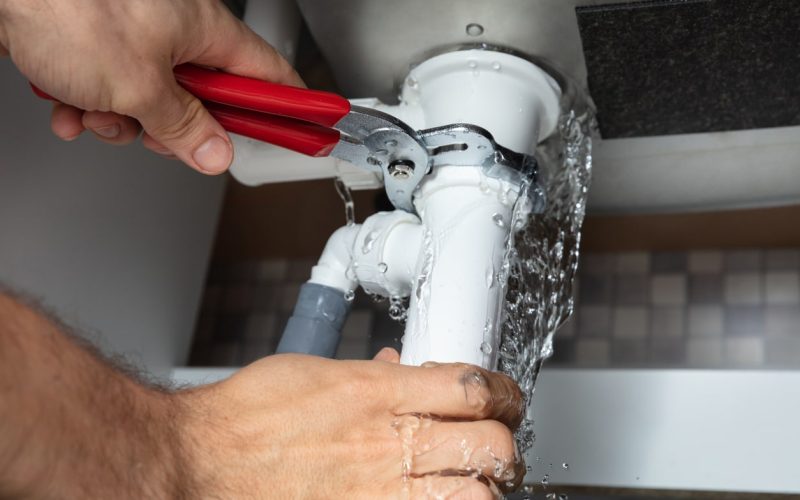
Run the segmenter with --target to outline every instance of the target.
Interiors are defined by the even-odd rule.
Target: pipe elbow
[[[312,268],[310,282],[334,288],[344,292],[354,290],[357,285],[354,274],[348,271],[353,265],[353,250],[361,225],[354,224],[340,228],[333,233],[327,243],[317,264]]]
[[[419,218],[412,214],[399,210],[391,212],[383,212],[372,215],[364,223],[355,241],[354,260],[354,270],[359,283],[368,293],[389,297],[404,297],[410,294],[415,275],[415,269],[421,247],[423,229]]]

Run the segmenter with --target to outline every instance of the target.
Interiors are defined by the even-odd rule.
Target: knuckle
[[[164,121],[149,131],[151,134],[155,134],[159,140],[163,141],[172,142],[187,139],[193,132],[193,130],[205,112],[203,105],[199,100],[192,98],[185,101],[179,108],[175,115],[166,117]]]
[[[149,83],[143,83],[149,81],[152,76],[142,76],[143,80],[131,78],[125,75],[109,77],[104,87],[115,88],[108,99],[110,103],[108,109],[123,115],[134,116],[151,106],[157,101],[161,94],[160,86]],[[149,70],[143,69],[142,75],[150,74]]]
[[[486,430],[488,439],[492,446],[493,451],[497,457],[503,460],[513,460],[515,457],[515,443],[513,434],[510,429],[500,422],[492,420],[485,421],[487,427]]]

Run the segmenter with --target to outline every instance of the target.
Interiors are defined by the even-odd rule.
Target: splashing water
[[[591,176],[591,135],[594,125],[594,114],[589,109],[579,112],[572,110],[563,114],[559,124],[559,132],[545,142],[536,153],[540,164],[537,186],[524,186],[515,208],[501,276],[506,285],[506,297],[500,330],[499,369],[514,379],[529,400],[533,394],[535,383],[543,361],[553,353],[553,337],[558,327],[566,321],[573,309],[572,286],[578,263],[581,227],[584,219],[587,195]],[[518,445],[521,451],[527,451],[534,443],[533,422],[529,414],[517,432]],[[524,206],[533,190],[547,201],[544,213],[530,215],[525,222],[526,213]]]

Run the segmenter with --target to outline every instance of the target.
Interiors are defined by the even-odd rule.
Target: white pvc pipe
[[[447,53],[431,58],[413,69],[406,78],[401,97],[404,106],[421,108],[425,129],[456,123],[469,123],[485,128],[493,135],[497,143],[520,153],[533,153],[537,143],[555,130],[560,112],[560,87],[550,75],[529,61],[509,54],[488,50],[467,50]],[[403,112],[411,118],[417,114]],[[415,123],[416,128],[423,127]]]
[[[519,187],[498,179],[487,178],[480,166],[470,167],[440,167],[423,181],[414,201],[426,234],[416,272],[418,278],[413,290],[401,357],[401,363],[417,365],[429,360],[443,362],[465,362],[495,368],[504,288],[496,279],[503,262],[512,211]],[[513,55],[485,50],[455,51],[434,57],[413,69],[406,80],[402,95],[403,105],[421,108],[425,128],[457,123],[470,123],[487,129],[499,144],[518,152],[532,154],[539,141],[555,131],[560,113],[560,89],[552,77],[532,63]]]
[[[426,361],[451,362],[464,362],[494,368],[498,341],[496,333],[503,297],[503,286],[497,279],[503,260],[513,205],[517,197],[517,188],[502,180],[487,178],[478,167],[441,167],[423,186],[416,200],[416,206],[421,215],[425,236],[415,272],[416,278],[412,293],[401,358],[401,363],[418,365]]]

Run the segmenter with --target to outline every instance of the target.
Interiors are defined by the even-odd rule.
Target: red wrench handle
[[[254,139],[276,145],[307,155],[317,157],[328,156],[340,139],[340,133],[336,130],[311,123],[275,115],[266,115],[251,111],[211,102],[203,102],[213,117],[228,131]]]
[[[349,113],[351,108],[348,100],[341,96],[328,92],[292,87],[207,69],[187,64],[178,66],[174,70],[177,81],[185,88],[200,99],[272,115],[277,115],[313,123],[327,127],[332,127],[342,118]]]

